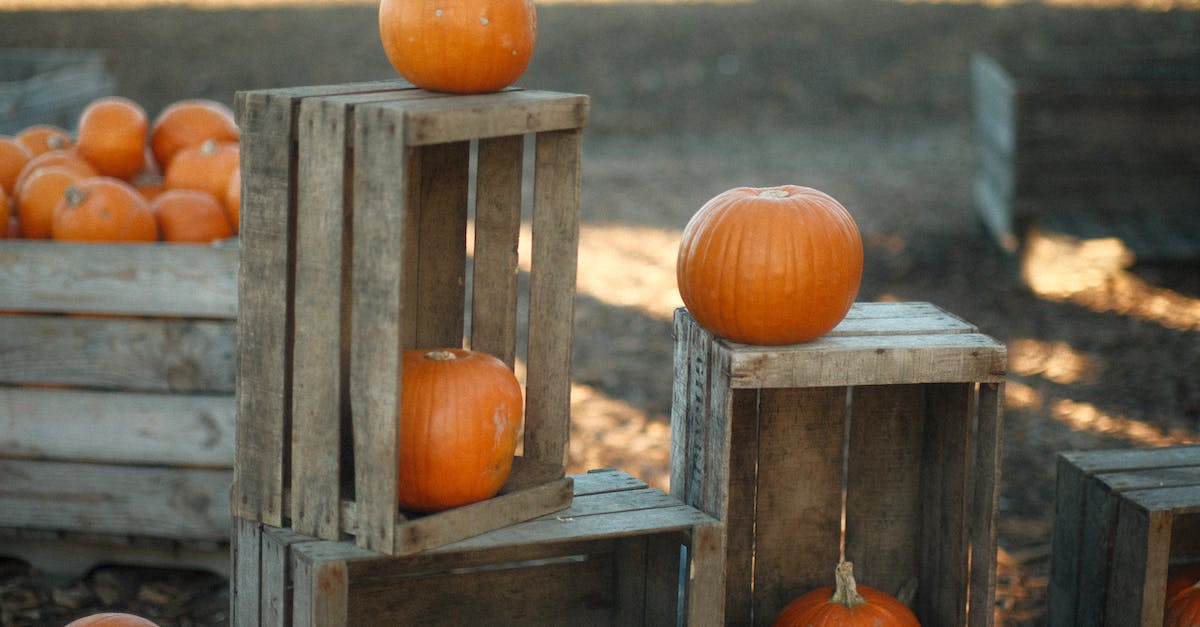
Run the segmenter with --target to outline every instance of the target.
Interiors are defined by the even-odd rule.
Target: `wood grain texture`
[[[407,205],[407,211],[415,212],[417,229],[408,243],[416,250],[416,264],[410,267],[416,289],[406,295],[415,297],[410,313],[415,316],[416,332],[414,349],[459,348],[463,347],[465,316],[465,288],[466,232],[468,205],[469,142],[456,142],[421,147],[420,174],[414,181],[419,185],[415,204]]]
[[[590,100],[587,96],[540,91],[507,90],[499,93],[455,97],[405,107],[405,141],[407,145],[424,145],[534,133],[568,131],[586,126],[590,108]]]
[[[518,242],[520,233],[524,138],[518,135],[480,140],[478,146],[472,275],[472,303],[470,345],[472,349],[493,354],[512,369],[515,363],[518,295]]]

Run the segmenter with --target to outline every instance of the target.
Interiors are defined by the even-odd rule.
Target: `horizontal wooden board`
[[[0,555],[16,557],[28,563],[42,575],[64,580],[84,578],[93,568],[102,564],[114,564],[176,569],[205,570],[228,577],[230,573],[229,543],[222,540],[184,541],[157,538],[137,537],[121,534],[100,534],[21,529],[0,527]]]
[[[0,384],[72,386],[136,391],[234,393],[237,327],[234,322],[173,318],[131,318],[36,315],[0,315]]]
[[[186,469],[145,466],[70,463],[30,460],[0,460],[0,526],[179,539],[220,540],[229,538],[231,522],[228,494],[233,472],[228,470]]]
[[[234,451],[235,405],[233,395],[185,395],[28,389],[0,387],[0,457],[66,461],[232,468]]]
[[[403,129],[405,146],[416,146],[580,128],[586,126],[590,107],[588,96],[544,91],[509,90],[497,93],[422,100],[417,102],[371,105],[395,111]]]
[[[233,319],[237,317],[237,284],[238,248],[236,239],[210,245],[176,244],[74,244],[62,242],[3,240],[0,244],[0,310],[94,313]]]

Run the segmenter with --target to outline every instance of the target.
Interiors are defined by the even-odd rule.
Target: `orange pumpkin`
[[[387,57],[399,74],[416,86],[430,90],[457,93],[481,93],[497,91],[515,82],[524,72],[533,55],[537,31],[536,11],[532,0],[381,0],[378,21],[382,46]]]
[[[870,587],[857,585],[853,576],[851,562],[840,562],[835,570],[836,586],[828,586],[809,591],[794,600],[776,617],[772,627],[919,627],[920,623],[912,612],[902,603],[890,595]]]
[[[690,220],[683,232],[677,260],[677,283],[682,300],[698,324],[719,336],[747,344],[776,345],[806,342],[826,333],[843,319],[857,296],[863,268],[863,248],[860,233],[850,213],[831,196],[811,188],[787,185],[768,188],[739,187],[722,193],[708,201]]]
[[[510,475],[518,431],[523,415],[523,401],[521,387],[514,374],[498,359],[486,353],[457,349],[405,351],[402,358],[400,430],[398,458],[398,500],[401,508],[421,512],[439,511],[490,498],[500,490]]]
[[[1173,593],[1169,593],[1165,608],[1164,627],[1195,627],[1200,626],[1200,581],[1193,580],[1191,584],[1177,588]]]
[[[159,627],[156,623],[149,620],[132,614],[113,612],[107,612],[85,616],[70,623],[65,627]]]

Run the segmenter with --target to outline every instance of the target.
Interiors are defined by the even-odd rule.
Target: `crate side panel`
[[[408,191],[412,186],[410,161],[415,158],[415,151],[400,144],[400,122],[385,110],[361,106],[355,111],[353,215],[352,283],[353,287],[350,396],[353,409],[354,455],[356,467],[370,467],[373,471],[355,473],[355,492],[358,499],[356,539],[385,553],[393,549],[396,517],[397,468],[394,455],[398,447],[399,378],[401,371],[401,354],[405,340],[404,317],[410,317],[404,295],[409,281],[405,269],[406,241],[411,227],[407,222]]]
[[[233,320],[237,314],[237,287],[238,245],[233,241],[209,245],[171,244],[118,244],[99,246],[88,244],[7,240],[0,243],[0,289],[4,309],[31,312],[65,312],[213,318]]]
[[[349,327],[347,283],[349,238],[346,184],[348,130],[345,107],[311,98],[301,103],[299,111],[294,286],[294,343],[303,349],[294,351],[292,368],[291,523],[298,532],[327,539],[338,539],[340,532],[340,499],[342,415],[348,412],[348,359],[341,348]]]
[[[838,562],[841,536],[842,466],[847,389],[843,387],[764,389],[760,396],[758,478],[755,519],[754,574],[754,625],[768,625],[787,603],[804,592],[828,583],[833,568]]]
[[[232,468],[234,454],[235,404],[232,396],[141,394],[134,393],[0,388],[0,457],[118,463],[199,466]]]
[[[42,384],[156,392],[186,392],[233,393],[235,384],[236,326],[231,322],[179,319],[37,316],[0,316],[0,383],[21,385]]]
[[[540,133],[536,136],[528,333],[526,403],[524,456],[565,472],[570,404],[570,373],[574,320],[574,301],[578,243],[582,134],[579,129]]]
[[[229,512],[228,489],[232,473],[226,470],[180,469],[143,466],[125,466],[28,460],[0,460],[0,524],[5,526],[179,539],[227,540],[231,531]]]
[[[917,572],[920,531],[920,479],[924,422],[913,417],[925,415],[925,396],[921,385],[855,387],[851,392],[851,406],[846,505],[846,559],[854,564],[855,577],[859,582],[895,595]]]
[[[478,141],[472,282],[471,349],[491,353],[513,369],[515,363],[518,291],[518,244],[521,216],[522,175],[524,138],[518,135]]]
[[[1169,539],[1172,515],[1168,512],[1148,511],[1126,501],[1120,504],[1115,527],[1115,543],[1112,550],[1112,566],[1108,577],[1106,597],[1100,600],[1105,604],[1104,622],[1099,624],[1116,627],[1125,625],[1147,627],[1158,627],[1163,624],[1166,579],[1169,556]]]

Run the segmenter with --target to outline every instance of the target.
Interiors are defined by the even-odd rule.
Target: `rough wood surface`
[[[470,344],[472,349],[492,354],[513,368],[515,363],[518,295],[518,244],[521,218],[522,170],[525,143],[522,135],[479,140],[474,217],[474,241],[472,271],[472,303]]]

